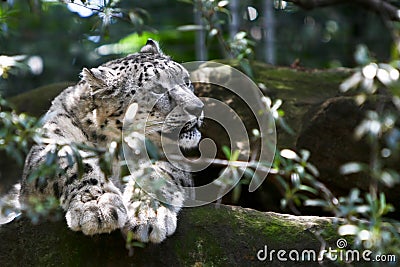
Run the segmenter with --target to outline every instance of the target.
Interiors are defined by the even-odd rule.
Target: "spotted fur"
[[[121,136],[123,118],[129,105],[135,102],[138,106],[137,119],[145,123],[149,137],[157,143],[160,133],[170,134],[178,130],[177,141],[182,148],[191,148],[197,146],[200,139],[200,133],[198,129],[202,124],[203,104],[193,93],[188,72],[180,65],[161,52],[157,43],[150,39],[140,52],[126,57],[108,62],[96,68],[89,69],[83,68],[82,78],[78,84],[63,91],[52,103],[51,107],[43,119],[47,137],[59,143],[81,143],[98,147],[105,147],[114,140],[119,140]],[[61,159],[61,167],[65,169],[65,175],[29,182],[28,178],[31,172],[40,164],[44,162],[47,152],[45,146],[35,145],[26,159],[20,197],[23,203],[27,203],[30,196],[45,197],[50,195],[59,198],[61,206],[66,213],[67,224],[73,231],[81,231],[85,234],[90,235],[121,229],[126,233],[131,230],[135,238],[141,241],[159,243],[175,231],[178,212],[184,201],[184,192],[180,182],[190,180],[188,174],[173,169],[168,163],[162,162],[157,163],[157,167],[170,178],[162,190],[166,200],[175,205],[165,205],[151,198],[137,187],[132,178],[126,186],[120,182],[119,174],[115,174],[111,179],[105,179],[97,159],[84,159],[84,174],[79,180],[76,166],[69,168],[65,159]]]

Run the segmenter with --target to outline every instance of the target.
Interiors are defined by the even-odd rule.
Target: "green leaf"
[[[306,191],[311,193],[315,195],[318,195],[318,190],[316,190],[316,189],[306,185],[300,185],[298,188],[303,191]]]
[[[77,168],[79,179],[81,179],[84,172],[83,160],[81,155],[80,152],[75,144],[71,144],[70,147],[72,151],[73,155],[75,159],[75,163],[77,164]]]
[[[317,168],[312,164],[308,162],[307,163],[306,167],[309,172],[315,177],[318,177],[319,176],[319,172]]]
[[[180,2],[190,4],[194,4],[193,0],[177,0]]]
[[[357,47],[356,51],[354,56],[356,61],[359,65],[365,65],[369,63],[373,60],[370,54],[369,50],[367,46],[363,44],[359,44]]]
[[[204,30],[207,28],[202,25],[185,25],[177,27],[177,30],[182,31],[195,31]]]
[[[243,59],[242,61],[241,59],[239,63],[241,68],[245,74],[254,80],[254,77],[252,68],[249,61],[247,59]]]
[[[46,164],[48,166],[55,164],[57,158],[57,154],[53,151],[49,151],[46,155],[45,165]]]
[[[247,179],[242,182],[243,184],[247,184],[249,183],[251,179],[255,179],[257,182],[259,179],[259,178],[257,174],[255,173],[253,169],[249,168],[241,168],[239,169],[243,170],[244,175]]]
[[[223,147],[222,145],[222,150],[226,158],[229,160],[231,159],[231,151],[229,147],[224,145]]]
[[[285,180],[280,176],[276,176],[277,181],[279,182],[283,189],[285,189],[285,191],[288,191],[289,190],[289,186],[286,180]]]
[[[158,150],[154,143],[150,140],[146,138],[145,141],[146,150],[150,159],[155,160],[159,160],[160,156],[158,152]]]
[[[242,188],[240,184],[236,185],[238,186],[235,186],[232,192],[232,201],[233,203],[237,203],[239,201],[241,194]]]
[[[361,200],[359,196],[360,194],[360,190],[356,188],[353,188],[351,191],[349,196],[348,199],[350,203],[359,203]],[[367,194],[366,198],[371,197],[369,196],[371,195]]]
[[[230,159],[232,161],[237,161],[240,155],[240,151],[239,150],[235,150]]]

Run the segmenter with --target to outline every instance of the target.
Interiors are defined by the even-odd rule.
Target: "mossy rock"
[[[61,82],[43,86],[38,88],[15,96],[7,99],[15,108],[17,112],[30,114],[28,115],[39,117],[45,114],[50,106],[53,99],[62,91],[66,88],[75,84],[76,83],[70,82]]]
[[[321,245],[319,232],[323,230],[328,236],[328,244],[334,246],[337,239],[336,230],[336,225],[333,218],[326,218],[307,216],[303,217],[273,213],[264,213],[249,209],[223,205],[217,206],[210,205],[201,207],[186,209],[180,214],[177,232],[159,245],[149,244],[143,248],[135,247],[132,252],[125,248],[125,242],[120,232],[116,231],[110,234],[104,234],[90,237],[68,229],[64,221],[52,222],[44,222],[34,225],[27,219],[20,219],[0,227],[0,266],[176,266],[263,266],[267,263],[271,266],[283,266],[283,263],[276,260],[272,262],[262,262],[257,259],[257,252],[267,246],[269,250],[313,250],[318,254]],[[318,262],[299,262],[295,266],[318,266]]]

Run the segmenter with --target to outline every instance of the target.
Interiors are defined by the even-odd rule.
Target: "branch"
[[[335,5],[349,3],[354,3],[363,7],[369,10],[371,10],[393,21],[400,21],[399,8],[386,0],[355,0],[351,1],[345,0],[286,0],[286,2],[290,2],[302,8],[307,9],[312,9],[321,7],[325,7]]]

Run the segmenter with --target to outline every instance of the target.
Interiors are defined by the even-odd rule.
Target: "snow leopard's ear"
[[[140,52],[143,53],[161,54],[163,54],[159,46],[158,42],[155,41],[149,38],[146,43],[146,45],[141,48]]]
[[[101,66],[97,68],[91,68],[90,70],[84,67],[81,73],[82,79],[86,81],[93,89],[107,87],[112,80],[115,75],[115,71],[113,69],[106,67]]]

